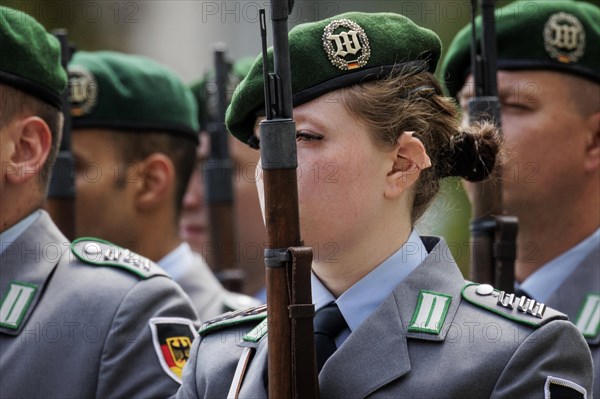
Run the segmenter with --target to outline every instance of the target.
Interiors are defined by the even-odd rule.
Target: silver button
[[[487,284],[481,284],[483,285],[479,285],[476,291],[477,294],[482,296],[486,296],[491,294],[494,290],[494,289],[491,285]]]
[[[101,250],[100,246],[96,243],[88,243],[84,246],[84,250],[86,254],[91,255],[96,255],[100,253],[102,251]]]

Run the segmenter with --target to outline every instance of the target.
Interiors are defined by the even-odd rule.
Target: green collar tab
[[[600,293],[596,292],[591,292],[586,295],[586,297],[580,309],[575,324],[577,327],[586,338],[593,338],[599,335],[600,329]]]
[[[420,290],[418,301],[410,323],[408,327],[408,332],[418,332],[439,335],[443,326],[450,305],[452,300],[452,296],[445,294],[424,290]]]
[[[9,287],[0,304],[0,326],[14,330],[18,330],[32,302],[38,287],[37,285],[15,281],[10,283]]]

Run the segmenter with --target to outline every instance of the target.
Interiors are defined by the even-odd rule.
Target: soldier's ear
[[[6,157],[2,165],[3,173],[7,181],[13,184],[22,184],[31,179],[36,178],[46,162],[51,149],[52,137],[49,127],[42,119],[36,116],[30,116],[26,118],[16,120],[6,126],[2,139],[3,152]]]
[[[586,172],[593,172],[600,169],[600,111],[589,116],[587,122],[589,128],[590,126],[586,149],[585,164],[584,164]]]
[[[154,153],[147,157],[140,163],[138,177],[140,180],[137,186],[136,199],[135,198],[137,209],[148,211],[161,207],[166,203],[171,206],[171,201],[175,201],[174,194],[172,193],[175,183],[175,169],[171,160],[165,155],[161,153]]]
[[[387,176],[386,190],[384,194],[386,198],[394,198],[398,197],[408,189],[412,187],[417,180],[422,170],[431,166],[431,162],[423,144],[418,138],[413,135],[414,132],[404,132],[398,140],[393,154],[395,158],[392,167]]]

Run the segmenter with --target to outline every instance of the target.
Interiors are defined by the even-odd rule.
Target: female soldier
[[[488,286],[465,282],[442,238],[419,236],[412,227],[431,202],[443,177],[460,176],[476,182],[487,177],[495,162],[499,144],[494,127],[485,124],[460,131],[455,104],[443,95],[433,75],[440,53],[439,37],[398,14],[349,13],[294,28],[289,36],[300,176],[298,189],[302,235],[306,243],[321,249],[332,243],[336,253],[315,252],[312,281],[313,298],[317,312],[315,319],[316,341],[322,333],[334,337],[333,354],[317,350],[321,396],[327,398],[402,397],[418,398],[523,397],[555,397],[560,390],[584,398],[592,383],[591,358],[582,337],[564,315],[526,298],[515,298]],[[255,314],[207,324],[193,347],[178,397],[227,397],[229,392],[252,398],[267,397],[267,334],[247,334],[260,318]],[[228,111],[227,127],[241,141],[260,142],[254,131],[262,110],[262,62],[258,60],[237,90]],[[255,352],[249,365],[239,359],[250,344]]]

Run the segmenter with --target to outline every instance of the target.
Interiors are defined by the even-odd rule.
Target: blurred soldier
[[[110,52],[77,52],[69,65],[73,122],[72,146],[76,164],[76,234],[100,236],[120,245],[132,247],[141,254],[156,262],[177,281],[191,298],[201,319],[209,318],[229,310],[246,307],[253,302],[240,295],[227,292],[218,282],[202,258],[197,254],[179,237],[177,224],[183,196],[193,167],[198,138],[197,107],[190,91],[173,71],[146,58]]]
[[[263,252],[265,247],[266,235],[256,191],[256,182],[255,171],[259,156],[258,152],[230,137],[229,142],[230,156],[234,165],[234,213],[237,237],[236,246],[236,260],[245,277],[243,282],[244,292],[257,298],[263,302],[266,300]],[[200,129],[200,144],[198,148],[196,165],[183,200],[182,216],[180,223],[181,236],[189,243],[193,250],[204,255],[212,249],[208,236],[208,217],[206,204],[204,199],[203,162],[208,158],[210,150],[210,137],[207,133],[208,123],[215,111],[216,91],[214,84],[214,72],[206,74],[204,78],[192,84],[191,88],[197,101]],[[227,97],[229,101],[237,84],[244,78],[255,58],[244,58],[234,62],[227,88]]]
[[[591,348],[596,369],[600,369],[600,79],[600,8],[587,3],[570,1],[519,1],[496,11],[498,51],[498,79],[502,116],[502,129],[508,156],[503,178],[503,202],[507,213],[519,217],[518,252],[515,274],[519,290],[533,298],[566,313],[583,334]],[[468,101],[473,95],[473,79],[470,69],[469,49],[471,26],[461,31],[450,46],[443,70],[450,94],[460,100],[463,110],[463,120],[468,120]],[[596,378],[593,396],[600,396],[600,378]]]
[[[320,392],[322,398],[496,398],[587,397],[592,387],[592,360],[583,337],[566,316],[531,299],[499,291],[490,286],[465,281],[442,238],[420,236],[413,226],[432,202],[443,177],[460,176],[475,182],[486,178],[494,166],[499,143],[495,128],[487,123],[460,128],[456,104],[444,94],[433,74],[442,48],[436,33],[418,26],[404,16],[390,13],[347,13],[325,20],[296,26],[289,34],[298,166],[336,164],[335,181],[299,177],[298,194],[302,239],[321,244],[333,242],[340,248],[333,259],[316,253],[312,263],[312,296],[316,309],[314,321]],[[193,346],[178,397],[227,397],[235,392],[240,397],[263,398],[267,396],[268,318],[258,309],[234,318],[221,318],[205,324]],[[236,91],[227,114],[228,130],[242,142],[262,142],[257,126],[264,105],[262,63],[259,59]],[[259,195],[266,194],[259,179]]]
[[[29,15],[0,6],[0,126],[1,144],[0,161],[2,168],[0,214],[1,271],[0,278],[0,398],[134,398],[165,397],[174,393],[179,385],[181,370],[187,359],[198,321],[188,297],[160,268],[147,259],[127,250],[97,239],[80,239],[70,243],[61,233],[45,211],[41,210],[48,187],[51,168],[59,147],[63,122],[60,97],[67,84],[67,76],[60,62],[59,42]],[[107,216],[108,212],[97,214],[99,220]]]

